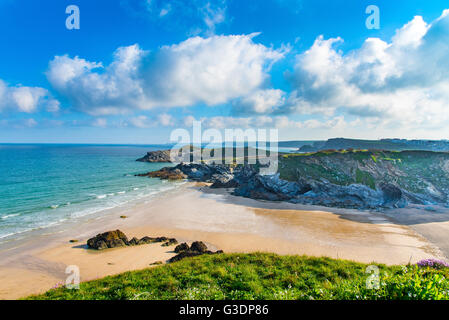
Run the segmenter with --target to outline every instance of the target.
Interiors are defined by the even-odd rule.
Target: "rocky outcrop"
[[[159,178],[165,180],[182,180],[187,178],[187,174],[186,176],[181,170],[174,168],[161,168],[163,169],[157,171],[145,173],[146,174],[138,174],[135,176],[141,176],[153,178]]]
[[[167,162],[171,162],[170,155],[170,150],[164,150],[160,151],[153,151],[147,152],[147,154],[143,157],[136,160],[136,161],[141,162],[146,162],[155,163],[159,162],[163,163]]]
[[[217,185],[220,181],[224,184],[229,183],[233,178],[231,170],[228,166],[222,165],[214,165],[191,163],[182,163],[172,167],[166,167],[156,171],[135,175],[138,176],[143,176],[168,180],[175,180],[188,179],[194,181],[208,182],[213,183],[217,182]]]
[[[162,246],[169,246],[174,245],[178,243],[176,239],[172,238],[162,237],[154,237],[156,238],[146,236],[140,239],[135,237],[128,241],[127,236],[123,232],[119,230],[110,231],[96,235],[95,237],[88,239],[87,244],[89,248],[99,250],[105,250],[103,249],[140,245],[154,243],[163,243]]]
[[[128,239],[124,233],[119,230],[109,231],[98,235],[94,237],[89,239],[87,242],[88,247],[94,249],[101,250],[109,248],[121,247],[129,245]]]
[[[189,250],[189,247],[187,243],[183,243],[179,245],[174,249],[175,253],[178,253]]]
[[[334,207],[365,209],[375,209],[404,207],[410,204],[428,205],[435,204],[449,206],[449,153],[439,153],[423,151],[407,151],[399,152],[347,150],[341,151],[329,151],[308,155],[301,154],[285,155],[279,158],[279,174],[267,175],[259,174],[258,165],[221,165],[201,163],[184,163],[142,175],[164,179],[184,179],[211,183],[211,188],[232,188],[234,195],[257,199],[273,201],[287,201],[296,203]]]
[[[214,188],[234,188],[238,186],[238,182],[234,179],[234,175],[227,173],[223,173],[225,174],[216,174],[211,177],[211,179],[213,182],[211,186],[209,187]]]
[[[271,175],[260,175],[253,167],[246,165],[238,167],[232,170],[228,167],[221,165],[195,164],[180,164],[174,167],[164,169],[144,175],[169,179],[178,176],[194,181],[200,181],[212,183],[211,188],[234,188],[233,193],[235,195],[254,199],[274,201],[286,201],[297,203],[335,207],[370,209],[385,207],[401,207],[406,205],[407,199],[398,187],[391,184],[381,184],[377,190],[361,184],[353,184],[346,186],[337,185],[322,179],[322,181],[299,179],[295,181],[288,181],[281,179],[279,174]]]
[[[188,257],[192,257],[207,254],[219,254],[224,252],[221,250],[219,250],[215,252],[210,251],[204,243],[200,241],[196,241],[191,244],[190,248],[187,243],[183,243],[179,245],[175,248],[175,252],[178,253],[177,255],[168,260],[169,263],[176,262]]]

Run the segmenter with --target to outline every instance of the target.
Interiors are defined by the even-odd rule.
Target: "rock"
[[[179,180],[187,178],[191,180],[205,182],[209,182],[214,183],[216,179],[219,179],[219,176],[223,176],[231,174],[230,168],[224,165],[213,165],[193,163],[181,163],[174,167],[165,167],[157,171],[141,174],[135,176],[141,176],[154,177],[167,180]],[[226,181],[233,177],[225,177]],[[215,175],[215,178],[211,178]]]
[[[132,246],[134,246],[139,244],[139,239],[135,237],[134,237],[129,241],[129,245]]]
[[[179,261],[187,257],[192,257],[201,255],[204,254],[196,251],[192,251],[190,250],[188,251],[184,251],[180,253],[168,260],[169,263],[171,263]]]
[[[190,251],[193,251],[201,253],[205,253],[207,251],[207,247],[203,242],[199,241],[194,241],[190,247]]]
[[[177,240],[173,238],[161,237],[150,237],[146,236],[140,239],[134,237],[129,241],[124,233],[119,230],[109,231],[98,235],[88,240],[87,243],[88,247],[99,250],[110,248],[129,246],[133,246],[153,243],[157,243],[164,242],[163,246],[168,246],[178,244]]]
[[[178,169],[168,168],[163,168],[160,170],[143,174],[139,174],[135,176],[145,176],[153,178],[159,178],[165,180],[182,180],[187,178],[187,177],[182,171]]]
[[[211,179],[214,183],[209,187],[214,188],[234,188],[238,187],[238,183],[234,178],[233,174],[229,174],[225,173],[227,174],[216,174],[212,175]]]
[[[87,242],[88,247],[99,250],[102,250],[108,248],[112,248],[125,246],[129,244],[128,240],[125,234],[119,230],[109,231],[98,235],[94,237],[89,239]]]
[[[141,158],[136,160],[136,161],[143,162],[148,162],[152,163],[157,162],[155,163],[166,162],[171,162],[170,155],[170,150],[164,150],[160,151],[154,151],[148,152],[145,156]]]
[[[179,253],[184,251],[188,251],[190,249],[187,243],[183,243],[179,245],[174,249],[175,254],[176,253]]]
[[[169,239],[167,239],[169,240],[161,245],[163,246],[169,246],[178,244],[178,242],[175,238],[171,238]]]
[[[192,257],[201,255],[206,254],[220,254],[224,252],[221,250],[214,252],[207,250],[207,246],[202,242],[200,241],[196,241],[191,244],[190,250],[186,242],[179,245],[175,248],[175,252],[178,253],[178,254],[167,261],[170,263],[175,262],[183,259],[187,257]]]
[[[138,241],[139,246],[140,245],[143,244],[147,244],[160,242],[164,242],[170,240],[166,237],[157,237],[155,238],[146,236],[142,238]]]
[[[401,199],[402,197],[402,193],[401,189],[390,183],[381,183],[380,186],[381,191],[382,190],[383,194],[384,204],[394,204],[398,203]]]

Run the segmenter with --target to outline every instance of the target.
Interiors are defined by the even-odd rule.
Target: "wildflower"
[[[417,266],[421,268],[428,267],[436,269],[440,269],[449,267],[449,264],[444,261],[436,259],[426,259],[419,261],[417,264]]]

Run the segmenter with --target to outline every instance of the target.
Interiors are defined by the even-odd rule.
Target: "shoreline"
[[[159,243],[127,248],[110,249],[99,252],[86,250],[85,243],[87,239],[101,232],[120,229],[129,237],[160,236],[175,237],[180,242],[204,241],[210,249],[228,252],[271,252],[283,255],[292,254],[330,257],[368,263],[405,264],[429,257],[443,258],[442,252],[410,226],[399,224],[386,214],[348,209],[338,209],[254,200],[230,195],[225,189],[208,189],[204,184],[186,183],[155,198],[108,210],[98,217],[90,219],[57,234],[42,236],[19,247],[0,250],[0,299],[13,299],[48,290],[66,279],[65,268],[69,265],[78,265],[81,272],[81,282],[127,271],[146,268],[156,261],[164,262],[174,255],[172,247],[161,247]],[[72,239],[77,239],[79,243],[68,243]],[[119,215],[127,215],[127,219],[121,219]]]

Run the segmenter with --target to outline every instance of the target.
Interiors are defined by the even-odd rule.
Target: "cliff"
[[[164,168],[159,172],[144,174],[152,177],[159,177],[167,179],[187,179],[212,183],[212,188],[234,188],[235,195],[259,199],[338,207],[369,209],[404,207],[410,204],[428,204],[449,205],[449,153],[424,151],[375,151],[344,150],[340,151],[322,151],[314,153],[290,154],[279,154],[278,173],[273,175],[260,175],[256,166],[244,165],[231,166],[210,164],[180,164],[174,167]]]

